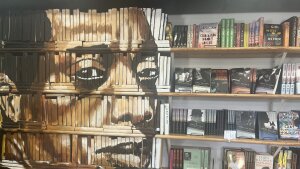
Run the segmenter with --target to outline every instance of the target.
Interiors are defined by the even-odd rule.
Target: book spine
[[[291,79],[290,94],[292,94],[292,96],[295,92],[295,86],[296,72],[296,65],[297,64],[293,63],[291,65]]]
[[[234,19],[232,18],[230,19],[229,20],[229,42],[228,47],[233,47],[234,45]]]
[[[244,47],[244,28],[245,24],[243,23],[241,23],[240,26],[240,47]]]
[[[235,46],[233,47],[240,47],[241,45],[241,23],[236,23],[235,25],[236,29],[234,30],[236,30],[235,35],[236,35],[235,42]]]
[[[160,106],[160,134],[164,134],[165,133],[164,128],[165,130],[165,119],[164,121],[165,115],[164,116],[165,111],[164,113],[165,109],[165,104],[161,103]]]
[[[226,23],[226,19],[222,19],[221,22],[221,37],[220,35],[221,41],[221,47],[226,47],[226,31],[225,33],[226,30],[226,26],[225,28]]]
[[[282,25],[283,35],[282,40],[283,38],[283,47],[288,47],[289,45],[289,29],[290,25],[289,22],[284,22]]]
[[[167,102],[165,105],[164,103],[164,121],[165,125],[164,123],[165,130],[164,128],[164,134],[168,135],[169,133],[169,127],[170,129],[169,124],[169,118],[170,120],[169,113],[169,108],[170,110],[169,105]]]
[[[298,17],[297,22],[297,32],[296,45],[298,48],[300,45],[300,20],[299,22],[300,18],[300,17]],[[0,27],[0,29],[1,29],[1,28]],[[1,36],[1,35],[0,34],[0,36]]]
[[[296,86],[295,90],[296,90],[295,94],[300,94],[300,63],[297,63],[296,66]]]
[[[264,43],[264,18],[262,17],[260,18],[259,19],[259,42],[258,43],[259,47],[262,47]]]

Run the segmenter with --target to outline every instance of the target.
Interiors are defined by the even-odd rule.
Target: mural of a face
[[[129,95],[112,95],[113,92],[148,91],[155,91],[155,84],[158,77],[157,52],[139,52],[135,53],[127,52],[74,52],[76,48],[68,48],[66,52],[30,52],[10,53],[0,54],[1,58],[1,71],[2,77],[9,76],[9,82],[4,82],[21,91],[27,88],[35,89],[38,93],[18,94],[7,96],[1,96],[1,109],[3,124],[29,127],[36,126],[50,130],[90,130],[101,131],[110,130],[114,132],[119,131],[120,126],[130,130],[134,129],[143,134],[154,129],[154,116],[156,111],[157,101],[154,97]],[[151,159],[152,137],[126,137],[94,136],[59,134],[29,134],[11,133],[7,135],[7,145],[11,150],[7,149],[10,159],[24,160],[26,159],[39,161],[41,160],[55,162],[73,162],[74,151],[78,152],[74,161],[79,164],[92,164],[102,166],[125,167],[148,167]],[[147,31],[150,28],[145,28],[147,21],[145,17],[143,22],[139,22],[140,27]],[[59,94],[62,91],[76,91],[75,94],[70,93]],[[111,93],[97,96],[97,91]],[[56,28],[58,23],[53,22],[52,29]],[[46,90],[55,94],[44,94]],[[91,46],[84,49],[95,48],[98,46]],[[36,150],[40,152],[39,156],[35,155]],[[74,144],[78,145],[74,150]],[[17,152],[17,156],[12,155]]]

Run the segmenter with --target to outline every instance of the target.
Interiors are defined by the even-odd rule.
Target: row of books
[[[259,93],[272,94],[278,93],[285,94],[300,94],[300,79],[299,81],[300,73],[300,68],[298,63],[291,64],[284,64],[283,69],[283,73],[281,73],[282,67],[276,67],[269,69],[243,68],[222,69],[200,68],[175,68],[174,77],[174,86],[175,92],[191,92],[212,93],[216,93],[251,94]],[[281,80],[283,84],[290,84],[292,90],[286,90],[287,86],[283,91],[278,90],[276,86],[281,86]],[[280,76],[282,76],[282,81],[280,77]]]
[[[213,135],[228,137],[226,132],[232,132],[235,134],[233,138],[249,138],[270,139],[274,140],[281,139],[298,139],[299,137],[298,129],[300,128],[300,111],[294,110],[287,112],[281,112],[271,111],[267,112],[263,111],[252,111],[230,110],[225,109],[221,110],[207,109],[173,109],[169,111],[168,104],[163,103],[164,110],[160,110],[160,134],[167,134],[171,133],[180,134],[203,135]]]
[[[54,41],[85,41],[102,42],[121,41],[152,40],[165,40],[165,31],[168,15],[162,12],[162,9],[144,8],[130,7],[128,8],[114,8],[110,9],[106,12],[100,12],[95,9],[90,9],[86,12],[81,11],[78,9],[59,9],[37,10],[29,10],[25,11],[13,10],[9,10],[1,12],[0,17],[0,40],[7,41],[29,41],[33,42]]]
[[[257,20],[250,23],[236,23],[234,18],[227,18],[221,19],[220,23],[206,23],[187,25],[175,25],[173,29],[173,37],[172,46],[175,47],[200,48],[213,47],[241,47],[284,46],[300,46],[300,36],[299,32],[300,28],[299,17],[294,16],[278,24],[264,24],[264,17],[261,17]]]
[[[265,152],[257,152],[250,148],[241,148],[223,147],[223,153],[222,168],[225,169],[295,169],[299,168],[299,154],[300,152],[298,148],[282,148],[278,153],[275,151],[278,147],[271,147],[271,153]],[[198,168],[207,169],[211,168],[211,149],[206,147],[177,146],[171,146],[169,154],[169,169],[181,169]]]
[[[172,146],[170,150],[169,159],[169,169],[185,169],[198,168],[209,169],[210,167],[210,160],[211,154],[210,156],[211,149],[206,147],[184,147]]]

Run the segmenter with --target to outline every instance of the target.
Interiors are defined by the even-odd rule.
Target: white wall
[[[293,109],[300,109],[299,100],[281,100],[259,99],[238,99],[216,98],[198,98],[194,97],[188,98],[182,98],[178,97],[173,99],[173,108],[189,108],[212,109],[224,109],[247,110],[257,110],[268,111],[272,110],[277,111],[287,111]],[[260,54],[258,53],[254,55],[261,55],[263,58],[256,57],[252,58],[243,58],[231,57],[224,59],[225,56],[230,56],[230,54],[217,54],[222,57],[214,58],[175,58],[174,67],[207,68],[231,68],[240,67],[263,68],[269,68],[280,63],[281,59],[280,57],[269,57],[277,54]],[[254,21],[263,16],[265,19],[265,23],[280,23],[292,16],[300,16],[300,12],[298,13],[249,13],[217,14],[186,15],[171,15],[169,18],[173,25],[195,24],[204,23],[219,22],[223,18],[235,18],[235,22],[244,22],[246,23]],[[228,143],[179,140],[171,140],[171,145],[201,146],[210,147],[212,148],[211,161],[211,167],[214,160],[214,169],[221,169],[222,167],[223,152],[222,147],[247,147],[259,152],[266,152],[269,147],[265,145]],[[286,60],[283,62],[300,62],[300,58],[292,57],[288,57],[292,55],[288,53]],[[168,161],[166,151],[164,153],[163,166],[168,166]],[[190,54],[183,54],[188,56]],[[239,55],[245,55],[244,53]]]

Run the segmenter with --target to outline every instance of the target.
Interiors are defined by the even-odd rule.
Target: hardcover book
[[[226,69],[212,69],[211,72],[211,93],[229,93],[229,89],[228,74],[228,70]]]
[[[256,116],[256,112],[254,111],[235,111],[236,118],[237,136],[237,137],[242,138],[255,138],[255,134]]]
[[[193,92],[199,92],[210,93],[211,85],[211,69],[209,68],[205,68],[203,69],[194,69],[193,74]]]
[[[187,134],[198,135],[204,135],[205,125],[205,114],[206,116],[205,110],[195,109],[189,109],[188,112],[187,130]]]
[[[279,24],[264,24],[264,46],[282,46],[282,26]]]
[[[231,93],[236,94],[244,93],[245,94],[249,94],[251,93],[252,81],[252,72],[250,68],[233,68],[235,69],[231,69],[230,73],[231,79]]]
[[[256,88],[255,93],[262,93],[271,94],[275,94],[277,89],[279,79],[281,71],[281,69],[280,67],[276,67],[272,69],[258,69],[257,72],[256,76],[257,76],[256,84]]]
[[[300,111],[291,111],[289,112],[281,112],[278,114],[279,130],[279,135],[281,139],[299,139],[299,131],[300,121],[299,117]]]
[[[273,156],[267,153],[257,153],[255,157],[255,169],[273,169]]]
[[[199,25],[199,40],[198,47],[200,48],[213,47],[217,47],[218,29],[218,23],[204,23]]]
[[[244,151],[240,150],[227,150],[226,154],[227,160],[227,164],[228,168],[226,169],[246,169],[245,166],[245,155]]]
[[[194,69],[188,68],[175,68],[175,92],[191,92],[192,90],[192,70]]]
[[[257,112],[258,125],[259,139],[266,139],[277,140],[278,138],[278,131],[277,120],[278,112],[271,111],[269,112]]]

